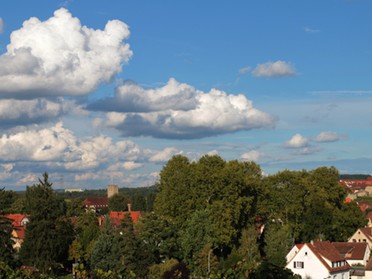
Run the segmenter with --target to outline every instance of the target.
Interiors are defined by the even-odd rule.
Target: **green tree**
[[[6,264],[11,266],[14,264],[15,260],[14,258],[15,254],[13,247],[14,242],[13,242],[11,233],[13,229],[12,222],[7,218],[2,215],[0,210],[0,262],[2,262]]]
[[[294,245],[294,241],[291,236],[291,232],[288,225],[284,225],[272,223],[265,228],[264,239],[265,242],[264,251],[268,262],[276,266],[280,267],[284,267],[286,263],[286,258],[285,258],[287,254]]]
[[[110,270],[114,271],[118,265],[119,258],[120,258],[119,254],[117,238],[115,237],[113,229],[109,218],[106,218],[104,222],[102,230],[94,244],[94,245],[89,261],[90,265],[93,270],[97,270],[99,269],[106,272]]]
[[[127,211],[128,209],[128,204],[131,203],[129,197],[126,196],[121,194],[115,194],[110,198],[108,202],[108,206],[110,211]]]
[[[6,213],[10,213],[11,211],[11,206],[13,202],[14,202],[16,198],[16,194],[12,191],[6,191],[5,188],[0,188],[0,212]]]
[[[84,205],[83,204],[83,200],[80,198],[76,198],[74,199],[68,200],[66,203],[67,207],[66,214],[67,217],[72,217],[81,216],[85,211]]]
[[[180,248],[178,241],[177,229],[171,219],[165,217],[157,214],[153,212],[144,215],[137,225],[137,229],[139,234],[139,238],[141,242],[145,247],[146,250],[152,255],[154,262],[158,264],[162,262],[167,259],[176,258],[181,258]]]
[[[61,263],[67,261],[68,252],[68,248],[73,238],[73,233],[72,226],[69,220],[64,217],[66,207],[64,201],[57,198],[52,189],[52,185],[48,179],[48,173],[43,173],[43,179],[39,179],[39,184],[27,187],[26,194],[26,207],[30,215],[30,221],[27,225],[25,235],[25,239],[20,251],[20,258],[26,264],[34,266],[44,273],[54,273]]]

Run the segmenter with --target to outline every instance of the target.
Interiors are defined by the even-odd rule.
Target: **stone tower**
[[[108,185],[107,188],[107,197],[110,198],[114,195],[119,193],[119,190],[117,185]]]

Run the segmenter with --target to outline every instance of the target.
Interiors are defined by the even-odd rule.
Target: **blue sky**
[[[36,182],[43,172],[48,171],[56,188],[102,188],[111,182],[123,187],[153,186],[163,165],[175,154],[184,154],[194,161],[206,154],[218,154],[227,160],[256,161],[267,175],[286,169],[311,169],[321,166],[335,166],[342,173],[371,173],[372,153],[370,146],[372,116],[372,69],[371,2],[359,0],[299,1],[179,1],[37,1],[15,0],[0,2],[0,171],[0,184],[9,189],[20,190]]]

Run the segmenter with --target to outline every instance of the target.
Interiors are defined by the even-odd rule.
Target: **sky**
[[[48,172],[54,188],[72,188],[93,189],[104,188],[109,184],[116,184],[120,187],[141,187],[154,185],[162,168],[173,155],[183,154],[193,161],[204,155],[218,155],[227,160],[253,161],[261,166],[263,174],[268,175],[284,170],[314,169],[323,166],[334,166],[343,174],[372,174],[372,84],[372,2],[367,0],[333,0],[293,1],[285,0],[187,1],[63,0],[43,1],[14,0],[0,2],[0,186],[8,190],[24,190],[26,186],[35,184],[44,172]]]

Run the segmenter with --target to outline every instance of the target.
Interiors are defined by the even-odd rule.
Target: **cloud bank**
[[[123,42],[130,34],[128,26],[119,20],[109,20],[103,30],[95,30],[81,25],[79,19],[72,16],[68,10],[63,7],[54,12],[54,16],[45,21],[33,17],[25,21],[20,29],[12,32],[6,53],[0,56],[0,97],[23,98],[31,98],[45,96],[85,95],[92,91],[101,83],[110,81],[117,73],[121,72],[122,66],[132,55],[129,45]]]
[[[160,88],[154,89],[147,89],[131,84],[125,84],[119,87],[114,97],[96,102],[87,108],[106,111],[107,115],[105,124],[120,131],[123,136],[150,136],[158,138],[192,139],[246,130],[265,128],[272,128],[276,122],[272,116],[253,107],[253,103],[243,95],[230,95],[217,89],[213,89],[206,93],[186,84],[178,82],[174,79],[170,79],[167,84]]]

